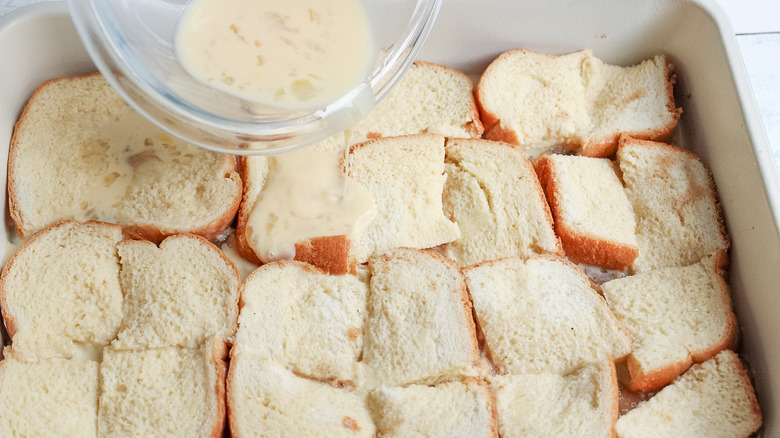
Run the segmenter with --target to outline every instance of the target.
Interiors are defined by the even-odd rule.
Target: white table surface
[[[776,167],[780,170],[780,0],[717,0],[731,20],[761,116],[773,154]],[[0,0],[0,16],[22,6],[44,0]]]

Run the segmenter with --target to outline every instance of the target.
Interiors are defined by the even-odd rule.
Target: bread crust
[[[227,407],[226,390],[226,382],[228,366],[226,359],[228,353],[227,344],[215,336],[210,342],[211,357],[216,375],[215,392],[218,404],[217,409],[217,416],[214,420],[215,422],[209,435],[213,438],[222,438],[225,428]]]
[[[44,235],[60,227],[70,224],[75,224],[79,222],[72,220],[61,220],[50,225],[38,231],[22,244],[19,249],[15,252],[5,265],[0,274],[0,310],[6,330],[11,341],[18,330],[16,319],[8,305],[7,301],[6,280],[7,274],[13,267],[20,253],[24,251]],[[91,226],[104,227],[118,229],[123,229],[119,225],[98,221],[87,221],[82,223]],[[117,264],[120,262],[117,257]]]
[[[534,168],[551,209],[556,233],[560,239],[565,254],[574,262],[597,266],[609,269],[624,271],[631,267],[638,254],[638,247],[598,238],[584,234],[578,233],[561,220],[563,213],[563,209],[558,195],[560,191],[558,184],[559,176],[550,156],[544,156],[534,162]]]

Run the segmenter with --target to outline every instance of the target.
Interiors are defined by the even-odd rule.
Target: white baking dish
[[[730,24],[716,5],[709,1],[633,0],[579,1],[553,0],[542,2],[507,0],[446,0],[434,30],[420,57],[477,75],[498,53],[521,46],[548,53],[563,53],[588,47],[605,62],[630,65],[656,53],[666,53],[677,67],[677,102],[684,110],[677,141],[703,158],[712,168],[732,240],[730,278],[735,308],[742,330],[741,352],[754,372],[757,392],[764,414],[764,436],[780,436],[777,412],[780,398],[780,317],[775,315],[780,309],[780,193],[777,175]],[[7,148],[15,122],[35,87],[52,77],[85,73],[94,69],[72,26],[64,2],[36,4],[8,14],[0,22],[0,176],[5,180]]]

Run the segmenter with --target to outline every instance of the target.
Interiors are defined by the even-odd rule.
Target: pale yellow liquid
[[[362,81],[374,57],[367,20],[360,0],[195,0],[188,7],[180,23],[176,39],[176,51],[181,62],[190,74],[216,88],[249,100],[285,109],[308,109],[321,108],[345,95]]]

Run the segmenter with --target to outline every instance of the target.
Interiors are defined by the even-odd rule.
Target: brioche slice
[[[562,145],[577,149],[582,155],[604,157],[614,154],[620,133],[627,132],[638,138],[653,139],[667,139],[676,125],[681,111],[675,107],[672,90],[674,79],[673,68],[661,54],[632,67],[609,66],[596,58],[587,50],[556,56],[538,53],[525,49],[518,49],[503,53],[489,65],[478,83],[476,97],[485,131],[485,138],[536,148]]]
[[[212,244],[201,237],[193,235],[177,235],[166,238],[159,246],[147,241],[125,240],[117,245],[121,264],[120,279],[124,295],[123,318],[122,326],[112,346],[118,349],[143,349],[163,347],[179,347],[196,348],[213,335],[225,340],[234,335],[237,327],[239,277],[235,266]]]
[[[371,277],[369,287],[367,331],[364,341],[363,362],[369,369],[377,383],[389,386],[401,386],[413,383],[429,384],[477,374],[480,359],[471,305],[462,276],[454,262],[432,252],[403,248],[374,256],[369,262]]]
[[[17,355],[25,360],[59,357],[75,357],[99,351],[115,337],[121,322],[123,298],[118,277],[119,269],[115,245],[123,238],[120,226],[98,222],[79,223],[67,220],[42,230],[22,245],[5,266],[0,279],[0,304],[5,325]]]
[[[617,155],[627,195],[637,217],[636,233],[639,245],[639,254],[632,267],[636,273],[664,267],[685,266],[696,263],[705,256],[727,251],[729,244],[716,194],[714,182],[709,170],[696,156],[687,151],[662,143],[639,140],[623,135]]]
[[[357,262],[362,263],[368,260],[371,255],[381,253],[394,248],[405,247],[424,249],[433,247],[456,240],[461,235],[458,226],[445,217],[443,212],[442,193],[446,176],[444,172],[444,137],[432,134],[387,138],[371,141],[353,146],[344,166],[349,176],[367,187],[375,198],[377,211],[376,216],[365,226],[352,245],[352,251]]]
[[[158,241],[167,235],[182,232],[192,232],[213,240],[232,220],[240,202],[241,186],[233,157],[207,151],[172,138],[130,108],[99,73],[79,77],[53,79],[42,84],[32,96],[16,126],[10,146],[8,162],[9,210],[18,232],[23,237],[62,219],[95,219],[118,223],[130,234]]]
[[[722,276],[722,260],[708,257],[696,264],[685,267],[660,269],[603,283],[602,290],[613,313],[626,326],[634,341],[634,349],[627,358],[627,366],[630,376],[629,386],[632,390],[645,392],[659,388],[669,383],[691,365],[709,359],[722,350],[733,346],[736,341],[737,321],[732,311],[729,290]]]
[[[481,140],[449,139],[446,144],[445,169],[447,176],[443,192],[443,202],[445,214],[458,224],[461,234],[460,238],[443,246],[444,254],[464,266],[495,259],[513,256],[528,257],[544,253],[562,253],[561,244],[553,230],[551,213],[532,166],[520,149],[506,143]]]
[[[101,436],[127,436],[142,437],[155,436],[178,437],[221,437],[224,429],[226,408],[225,403],[226,346],[222,340],[212,338],[196,349],[187,349],[170,347],[137,351],[122,351],[106,347],[100,367],[101,394],[99,402],[98,427]]]
[[[369,413],[364,396],[319,382],[298,377],[281,365],[266,361],[243,349],[239,354],[233,349],[227,381],[228,414],[231,436],[236,438],[255,437],[374,437],[375,428]]]
[[[730,350],[725,350],[714,357],[700,364],[694,365],[684,374],[649,400],[621,417],[616,424],[617,436],[622,438],[645,437],[659,438],[687,436],[721,438],[734,437],[748,437],[760,427],[762,420],[760,409],[755,396],[753,388],[738,356]]]
[[[622,358],[631,351],[631,340],[625,329],[610,312],[606,304],[582,271],[570,262],[552,255],[526,259],[511,258],[482,263],[465,269],[464,274],[474,305],[477,321],[484,335],[488,352],[498,374],[556,373],[568,374],[585,365],[602,361],[605,357]]]
[[[71,360],[59,358],[54,358],[27,363],[17,360],[13,352],[6,348],[4,354],[5,358],[0,364],[0,433],[5,437],[42,437],[51,436],[76,437],[97,437],[98,387],[98,363],[93,361]]]
[[[487,384],[481,380],[470,378],[463,381],[455,381],[439,384],[435,386],[413,385],[406,387],[381,387],[371,392],[368,397],[368,404],[377,427],[377,435],[385,438],[400,437],[483,438],[490,437],[498,438],[495,399]]]
[[[615,421],[618,417],[618,385],[614,363],[608,358],[565,375],[553,374],[532,374],[498,375],[490,377],[490,384],[497,400],[499,428],[501,438],[527,437],[597,437],[612,438]]]
[[[536,161],[534,166],[550,205],[555,222],[555,231],[560,238],[567,257],[574,262],[616,270],[625,270],[631,267],[638,254],[637,238],[635,234],[636,220],[633,210],[610,160],[577,156],[547,155]]]
[[[250,275],[241,287],[241,310],[235,348],[252,350],[255,355],[283,365],[298,375],[343,385],[354,385],[359,383],[358,361],[362,353],[364,324],[367,303],[368,285],[353,275],[333,276],[304,263],[291,261],[266,264]]]

